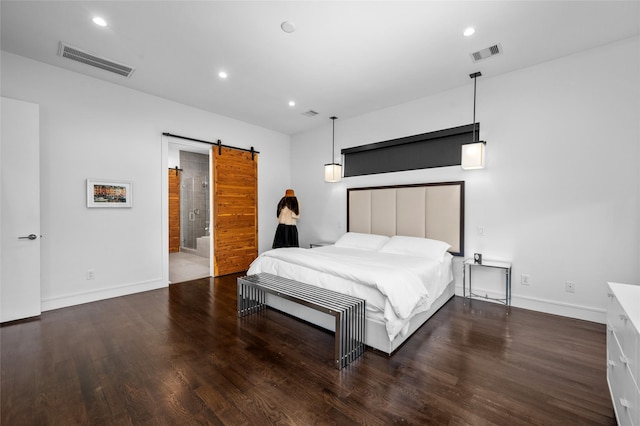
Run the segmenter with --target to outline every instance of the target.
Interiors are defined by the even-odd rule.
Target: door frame
[[[210,163],[213,147],[203,142],[192,142],[184,140],[179,140],[162,134],[161,161],[162,166],[161,191],[161,209],[162,215],[161,220],[162,232],[161,230],[162,252],[162,281],[165,285],[169,284],[169,216],[168,182],[169,164],[169,145],[184,147],[186,151],[201,153],[209,155]],[[209,270],[210,276],[213,276],[213,261],[214,257],[213,248],[213,237],[210,242]],[[210,224],[213,224],[213,209],[210,207],[209,218]],[[212,171],[210,168],[209,173],[209,187],[212,188]],[[213,197],[211,189],[208,196]],[[212,201],[210,198],[210,206],[212,206]]]

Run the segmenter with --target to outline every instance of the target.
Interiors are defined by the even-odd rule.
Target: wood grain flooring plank
[[[453,298],[390,358],[370,350],[343,370],[333,368],[333,334],[273,310],[239,320],[236,311],[236,275],[179,283],[166,288],[43,313],[38,320],[3,324],[0,330],[0,423],[10,425],[74,424],[111,425],[183,425],[200,424],[227,425],[397,424],[446,425],[616,425],[606,381],[606,331],[604,325],[494,304]]]

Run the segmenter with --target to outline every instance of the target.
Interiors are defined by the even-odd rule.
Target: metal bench
[[[237,278],[237,298],[238,316],[243,317],[267,308],[266,293],[271,294],[330,315],[335,316],[335,364],[337,368],[341,369],[360,356],[365,351],[365,300],[326,289],[265,273]]]

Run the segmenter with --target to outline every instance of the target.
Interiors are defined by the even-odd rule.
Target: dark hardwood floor
[[[317,424],[556,425],[615,425],[615,420],[606,381],[604,325],[511,308],[486,302],[455,297],[390,358],[370,351],[343,370],[333,368],[333,335],[272,310],[240,320],[236,316],[235,275],[217,279],[203,279],[174,285],[164,289],[42,313],[40,319],[1,326],[1,425],[143,424],[152,425],[226,424],[231,425],[292,424],[299,425]]]

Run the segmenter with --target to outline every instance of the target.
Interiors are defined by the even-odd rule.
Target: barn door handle
[[[37,239],[37,236],[34,234],[29,234],[31,235],[20,237],[17,238],[21,239],[26,239],[33,240]]]

